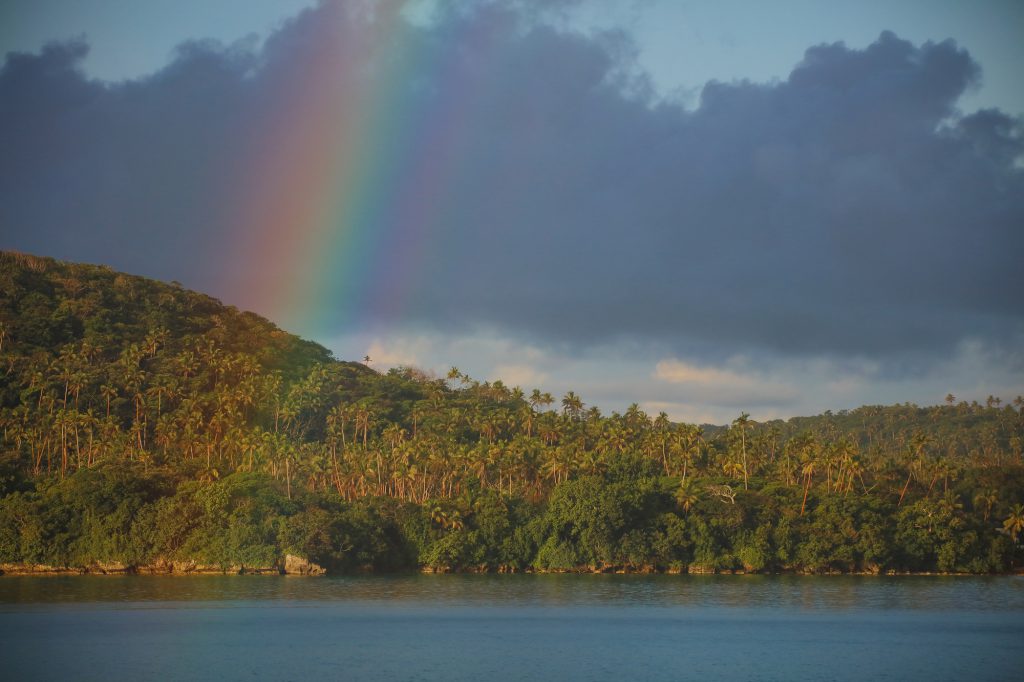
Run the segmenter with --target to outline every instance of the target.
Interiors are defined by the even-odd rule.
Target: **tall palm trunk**
[[[912,475],[912,471],[908,473],[908,478],[900,494],[898,502],[898,508],[900,506],[909,487],[911,481]]]
[[[809,474],[806,478],[806,482],[805,482],[803,499],[800,512],[800,516],[804,515],[806,503],[807,499],[812,476]]]

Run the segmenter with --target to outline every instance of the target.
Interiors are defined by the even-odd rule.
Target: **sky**
[[[163,2],[8,0],[0,15],[0,248],[97,263],[199,289],[330,347],[342,360],[370,356],[376,369],[408,364],[444,376],[452,365],[477,378],[562,394],[571,389],[607,413],[635,403],[678,420],[724,424],[744,411],[761,420],[895,402],[940,403],[948,392],[967,400],[1024,394],[1024,169],[1023,4],[1016,2],[732,2],[480,0],[476,2],[241,0]]]

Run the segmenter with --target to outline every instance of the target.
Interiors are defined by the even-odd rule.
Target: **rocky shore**
[[[218,565],[188,560],[160,560],[146,565],[129,565],[113,562],[96,562],[82,566],[53,566],[40,564],[0,563],[0,576],[115,575],[283,575],[318,576],[328,574],[325,568],[304,558],[289,554],[269,566]],[[649,566],[627,568],[620,566],[580,566],[575,569],[543,570],[532,568],[518,570],[508,566],[495,569],[484,566],[454,570],[449,567],[420,567],[419,572],[427,574],[473,574],[496,573],[561,574],[699,575],[776,575],[837,576],[841,575],[862,576],[951,576],[976,574],[948,572],[912,572],[888,570],[873,566],[869,570],[808,572],[789,569],[771,570],[718,569],[697,565],[685,567],[656,568]],[[1000,575],[1024,575],[1023,568]],[[368,569],[363,573],[373,573]]]
[[[189,560],[160,560],[146,565],[132,565],[114,562],[95,562],[80,566],[53,566],[41,564],[9,563],[0,563],[0,575],[129,575],[133,574],[154,575],[290,575],[313,576],[324,575],[327,571],[322,567],[301,557],[289,554],[269,566],[251,566],[210,564]]]

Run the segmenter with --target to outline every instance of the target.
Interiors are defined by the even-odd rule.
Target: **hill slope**
[[[325,348],[283,332],[266,320],[179,287],[92,266],[0,252],[0,563],[66,567],[207,565],[230,570],[277,565],[288,552],[311,558],[334,570],[439,569],[631,570],[1006,571],[1017,561],[1016,537],[1024,531],[1021,413],[1011,405],[883,406],[758,425],[742,417],[728,427],[699,427],[647,416],[636,407],[605,417],[570,393],[556,406],[553,396],[474,381],[455,370],[446,381],[407,368],[380,374],[360,364],[336,361]]]

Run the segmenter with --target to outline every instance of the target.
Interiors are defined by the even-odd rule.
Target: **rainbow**
[[[327,3],[294,20],[319,22],[300,58],[288,60],[288,72],[259,74],[274,83],[269,113],[249,139],[226,211],[235,250],[235,271],[226,268],[224,286],[230,300],[266,315],[286,328],[315,336],[354,328],[371,319],[400,319],[415,288],[422,285],[422,266],[430,248],[440,248],[449,198],[473,172],[474,156],[469,134],[474,109],[487,98],[486,86],[470,87],[462,74],[465,52],[452,46],[471,46],[476,69],[502,57],[490,37],[494,25],[469,19],[444,24],[446,33],[418,29],[403,12],[404,2],[362,4]]]

